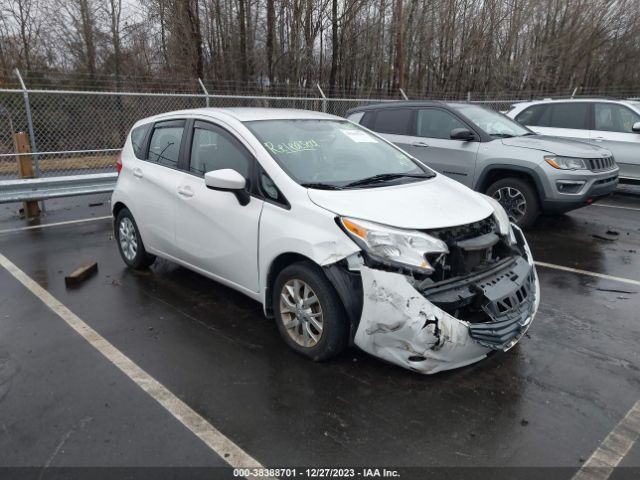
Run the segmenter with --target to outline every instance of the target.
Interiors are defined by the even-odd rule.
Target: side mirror
[[[456,140],[470,141],[475,140],[476,137],[474,133],[467,129],[463,128],[456,128],[451,131],[450,136],[451,139]]]
[[[249,203],[250,197],[248,193],[245,189],[246,185],[246,179],[239,173],[232,169],[220,169],[206,172],[204,176],[205,185],[210,189],[214,190],[231,192],[235,194],[240,204],[244,206]]]
[[[640,122],[635,122],[632,127],[632,131],[636,133],[640,133]]]

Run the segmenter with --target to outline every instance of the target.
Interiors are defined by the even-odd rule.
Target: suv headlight
[[[544,158],[547,163],[553,167],[557,169],[568,170],[578,170],[587,169],[586,163],[583,159],[579,158],[570,157],[554,156],[545,156]]]
[[[369,257],[384,264],[409,269],[427,275],[433,273],[434,269],[426,256],[435,254],[439,257],[449,252],[447,245],[441,240],[418,231],[402,230],[362,220],[340,217],[339,222],[344,230]]]

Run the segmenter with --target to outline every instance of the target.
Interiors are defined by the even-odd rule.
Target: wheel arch
[[[534,170],[526,167],[511,165],[507,166],[501,165],[494,165],[486,168],[480,176],[477,183],[476,190],[484,194],[489,186],[500,179],[512,177],[518,178],[528,182],[534,189],[536,193],[539,206],[541,205],[544,198],[544,188],[540,179]]]
[[[310,262],[316,264],[311,258],[296,252],[283,252],[274,258],[269,265],[266,277],[264,292],[264,314],[269,318],[274,318],[272,292],[275,280],[280,272],[289,265],[300,262]]]

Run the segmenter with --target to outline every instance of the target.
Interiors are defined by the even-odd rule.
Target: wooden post
[[[32,159],[32,155],[17,155],[19,174],[19,178],[34,178],[34,172]],[[29,141],[27,134],[24,132],[19,132],[14,135],[14,137],[17,153],[22,154],[26,154],[31,153]],[[25,201],[23,204],[24,214],[26,218],[37,218],[40,214],[40,209],[37,201]]]

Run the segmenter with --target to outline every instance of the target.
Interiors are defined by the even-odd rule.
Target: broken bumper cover
[[[407,276],[364,266],[360,268],[363,290],[363,306],[361,318],[354,339],[355,344],[367,352],[392,363],[419,372],[429,374],[460,367],[477,362],[496,350],[507,350],[517,343],[529,328],[537,310],[540,298],[538,278],[529,248],[520,230],[514,227],[516,240],[526,253],[526,258],[522,257],[510,268],[517,269],[518,283],[512,281],[513,276],[495,277],[486,282],[484,293],[488,300],[487,313],[495,321],[480,323],[472,323],[456,318],[431,302],[414,287]],[[514,283],[507,295],[496,296],[498,292],[504,292],[504,282]]]

